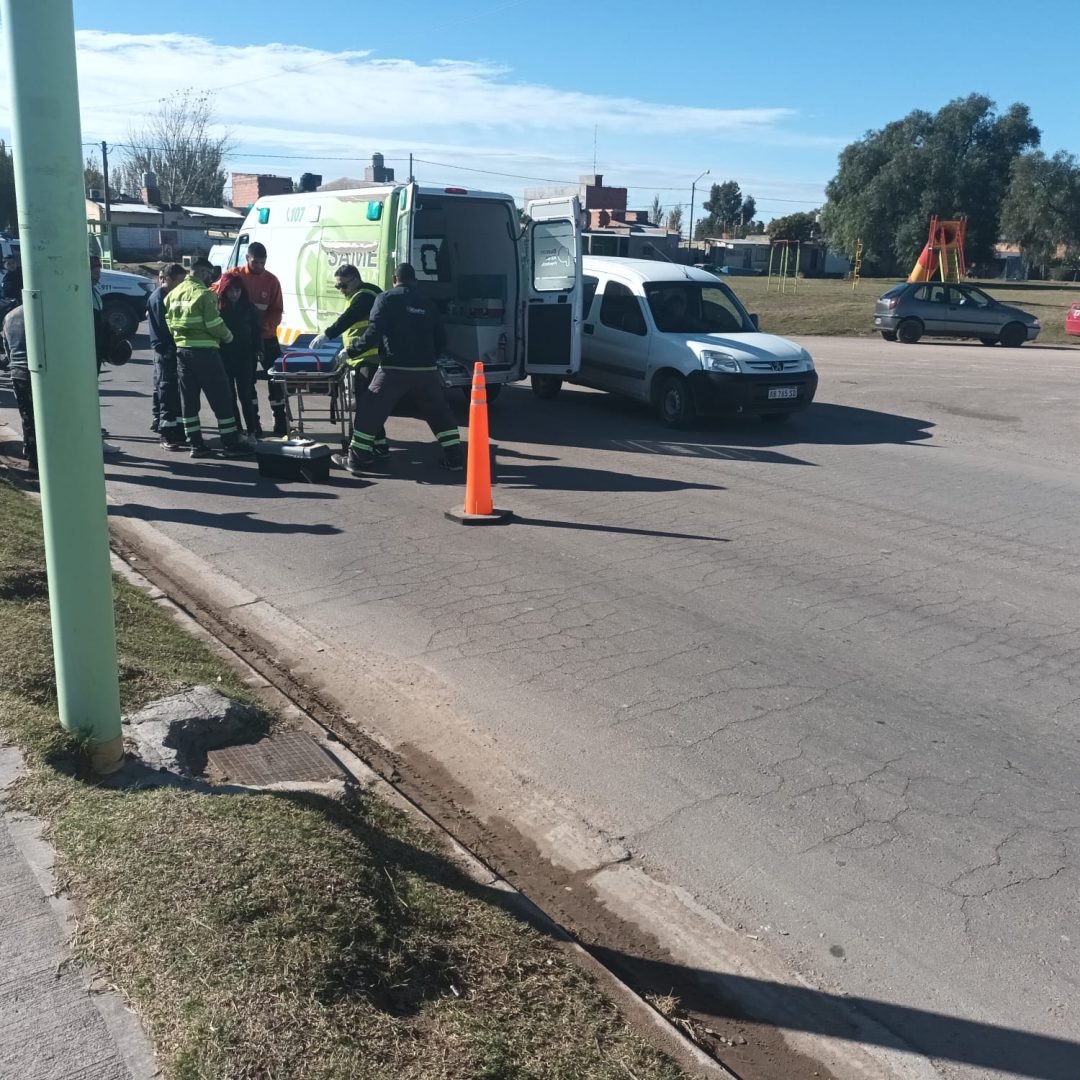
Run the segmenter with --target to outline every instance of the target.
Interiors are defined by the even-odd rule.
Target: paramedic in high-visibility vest
[[[214,268],[206,258],[199,258],[194,263],[187,278],[174,287],[165,298],[166,324],[176,346],[182,425],[192,459],[215,456],[203,439],[200,420],[201,393],[205,393],[216,419],[224,457],[246,457],[251,450],[238,434],[238,419],[234,410],[232,392],[219,350],[220,343],[232,341],[232,334],[219,312],[217,298],[208,288]]]
[[[245,257],[245,264],[238,272],[248,297],[259,313],[261,322],[262,345],[258,360],[268,373],[281,354],[277,333],[283,314],[283,295],[279,279],[266,269],[267,251],[262,243],[256,241],[249,244]],[[280,437],[288,435],[288,427],[284,385],[280,382],[269,381],[269,399],[273,417],[273,436]],[[255,436],[262,437],[261,427],[256,427]]]
[[[408,394],[418,408],[419,416],[426,420],[442,450],[441,465],[451,471],[461,471],[463,467],[460,434],[444,394],[436,360],[446,347],[446,334],[438,310],[417,288],[415,271],[410,264],[402,263],[395,270],[394,287],[377,298],[371,310],[368,328],[345,350],[350,357],[359,357],[378,344],[382,363],[356,406],[353,435],[347,453],[333,455],[333,462],[354,475],[362,475],[376,460],[374,445],[377,434],[399,401]]]
[[[364,282],[357,267],[345,264],[335,270],[335,288],[349,301],[346,309],[329,327],[310,341],[309,348],[319,349],[329,341],[342,339],[345,361],[351,370],[354,402],[358,402],[367,389],[379,365],[379,348],[375,345],[359,356],[349,357],[345,351],[366,332],[372,306],[382,290],[372,283]],[[379,429],[372,449],[376,457],[386,457],[389,453],[389,446],[384,427]]]

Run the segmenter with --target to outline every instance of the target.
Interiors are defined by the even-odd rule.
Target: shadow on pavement
[[[931,439],[935,421],[818,401],[783,424],[764,423],[756,418],[704,421],[685,431],[664,428],[645,405],[612,395],[565,387],[556,401],[540,401],[523,389],[504,394],[491,416],[492,439],[554,446],[626,450],[687,457],[704,456],[782,464],[810,465],[814,463],[769,449],[790,445],[833,445],[914,444]]]
[[[343,530],[328,524],[305,524],[269,521],[254,517],[247,511],[217,513],[180,507],[156,507],[135,503],[128,503],[109,507],[109,516],[118,516],[153,522],[167,521],[198,526],[226,532],[242,532],[268,534],[302,534],[323,536],[340,534]]]
[[[324,490],[312,490],[312,486],[300,482],[282,483],[280,487],[273,481],[266,481],[252,470],[229,469],[225,476],[216,469],[212,472],[179,462],[170,471],[141,474],[106,472],[106,481],[130,485],[140,485],[170,491],[186,491],[205,496],[220,495],[240,497],[246,499],[272,499],[333,500],[339,497],[337,493]]]
[[[685,1009],[705,1016],[739,1018],[896,1051],[915,1051],[928,1057],[1043,1080],[1075,1080],[1080,1073],[1080,1043],[1024,1030],[1000,1026],[858,996],[840,996],[804,986],[779,983],[739,975],[694,969],[593,946],[588,951],[640,989],[662,994],[675,992]]]
[[[498,486],[507,488],[570,491],[621,492],[648,492],[657,493],[690,490],[722,491],[727,489],[720,485],[683,481],[669,478],[645,476],[608,470],[556,465],[523,465],[499,460],[497,464],[497,473],[493,480]]]
[[[731,542],[730,538],[700,535],[594,523],[523,517],[515,514],[510,520],[510,524],[589,531],[617,534],[632,535],[671,539],[702,541],[726,543]]]
[[[764,1025],[834,1038],[865,1046],[920,1055],[979,1068],[993,1069],[1036,1080],[1076,1080],[1080,1044],[1069,1040],[864,997],[843,996],[804,986],[688,967],[593,944],[587,950],[642,994],[674,995],[689,1014]],[[444,854],[416,846],[387,832],[365,809],[365,796],[336,800],[311,792],[269,792],[194,783],[186,786],[222,797],[284,800],[307,812],[316,812],[366,846],[385,870],[386,883],[370,899],[389,926],[413,917],[402,906],[394,876],[412,874],[503,911],[559,941],[569,936],[520,894],[475,881]],[[376,1007],[398,1016],[416,1015],[428,999],[445,996],[447,972],[454,967],[450,956],[416,957],[400,972],[385,994],[367,995]],[[331,1001],[354,995],[382,973],[351,969],[349,941],[340,942],[341,963],[333,966],[321,991]],[[108,787],[155,787],[163,783],[160,774],[126,770],[109,781]]]

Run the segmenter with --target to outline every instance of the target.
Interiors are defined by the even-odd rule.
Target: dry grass
[[[726,280],[749,310],[759,314],[762,329],[786,336],[821,335],[873,335],[872,318],[874,303],[878,296],[897,283],[899,279],[862,279],[854,292],[850,282],[827,279],[801,279],[794,293],[789,280],[787,293],[777,293],[775,278],[771,291],[766,277],[733,277]],[[1049,344],[1080,344],[1080,339],[1066,337],[1064,330],[1065,313],[1070,303],[1080,297],[1080,283],[1004,282],[975,282],[999,301],[1019,307],[1037,316],[1042,326],[1038,342]]]
[[[179,1080],[305,1077],[347,1080],[586,1080],[674,1080],[682,1073],[629,1030],[614,1008],[550,940],[500,908],[497,894],[466,879],[425,834],[373,797],[356,795],[342,801],[309,794],[210,795],[180,790],[111,790],[76,780],[75,747],[60,731],[55,712],[38,516],[34,505],[0,480],[0,647],[8,673],[0,700],[2,723],[27,751],[31,773],[16,793],[19,803],[47,820],[63,880],[79,904],[77,953],[121,990],[142,1018],[158,1050],[166,1076]],[[234,675],[138,591],[116,582],[124,705],[129,708],[179,686],[214,681],[229,693],[243,693]]]

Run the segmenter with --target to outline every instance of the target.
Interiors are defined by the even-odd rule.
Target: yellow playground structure
[[[966,273],[964,247],[967,219],[951,220],[940,220],[935,216],[931,218],[928,240],[908,278],[909,282],[929,281],[938,278],[942,281],[960,281]]]

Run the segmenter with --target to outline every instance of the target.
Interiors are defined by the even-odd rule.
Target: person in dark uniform
[[[147,312],[149,341],[154,352],[154,383],[151,430],[160,434],[162,448],[171,451],[189,450],[181,423],[181,406],[179,390],[176,346],[167,325],[165,313],[165,297],[187,276],[187,271],[182,265],[174,263],[162,269],[159,275],[159,287],[148,299]]]
[[[358,356],[347,356],[347,349],[362,336],[368,327],[371,310],[382,290],[372,283],[365,282],[355,266],[344,264],[335,271],[335,288],[349,301],[346,309],[329,327],[310,341],[309,348],[320,349],[326,342],[341,338],[352,381],[353,398],[356,403],[366,391],[379,366],[379,349],[377,344]],[[386,457],[389,453],[389,444],[383,427],[376,434],[372,452],[378,457]]]
[[[459,472],[463,467],[460,435],[442,388],[436,361],[447,345],[445,331],[437,309],[417,288],[415,271],[409,263],[402,263],[395,269],[394,288],[378,296],[371,310],[368,327],[361,336],[344,350],[349,358],[360,356],[377,343],[382,360],[365,393],[357,401],[352,439],[347,453],[333,455],[334,462],[354,475],[364,474],[376,460],[374,448],[377,435],[398,402],[407,394],[418,407],[419,416],[426,420],[442,450],[441,464],[448,469]]]

